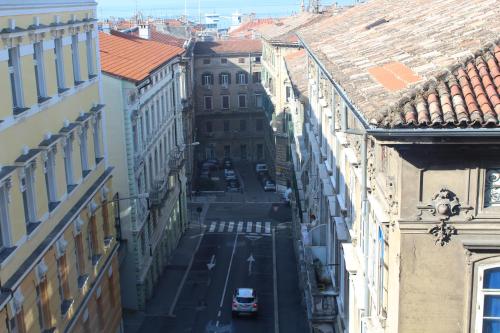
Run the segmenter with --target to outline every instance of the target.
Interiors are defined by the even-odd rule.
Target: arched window
[[[476,324],[477,332],[490,333],[500,332],[500,264],[490,265],[479,267],[478,273],[478,290],[477,294],[478,296],[477,303]]]

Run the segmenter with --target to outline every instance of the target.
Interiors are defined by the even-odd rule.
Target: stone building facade
[[[151,296],[170,255],[187,225],[186,177],[185,166],[186,153],[191,148],[185,143],[183,121],[187,95],[186,63],[181,59],[186,49],[117,32],[112,30],[110,34],[100,33],[101,58],[105,99],[109,106],[107,130],[107,141],[110,148],[110,161],[115,166],[116,191],[122,199],[120,206],[121,220],[121,234],[124,258],[121,263],[123,306],[128,309],[143,310],[147,301]]]
[[[499,130],[500,26],[493,24],[500,13],[491,0],[466,3],[454,0],[444,2],[430,1],[389,2],[374,0],[358,5],[301,29],[296,33],[303,50],[306,78],[292,58],[285,59],[293,95],[288,104],[293,123],[292,157],[294,168],[293,210],[298,252],[303,260],[302,281],[314,330],[321,332],[495,332],[500,329],[500,310],[495,304],[500,286],[500,249],[497,205]],[[391,13],[390,18],[381,18],[380,13]],[[439,10],[439,18],[428,15]]]
[[[219,40],[212,42],[197,42],[194,51],[195,113],[195,140],[200,142],[195,156],[196,160],[230,158],[236,161],[266,162],[271,160],[265,147],[263,137],[270,127],[264,115],[264,102],[265,92],[261,84],[261,44],[259,40]]]
[[[100,91],[101,85],[96,18],[96,2],[72,0],[63,3],[59,1],[38,1],[27,6],[16,1],[3,1],[0,5],[0,283],[0,332],[120,332],[122,328],[118,257],[119,244],[115,228],[116,202],[113,193],[112,169],[108,164],[105,134],[106,111]]]

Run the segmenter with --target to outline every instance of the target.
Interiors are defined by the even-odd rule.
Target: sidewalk
[[[195,237],[200,234],[202,230],[197,221],[192,221],[182,236],[177,247],[172,254],[169,262],[163,271],[161,276],[156,286],[153,298],[148,301],[146,307],[146,311],[124,311],[123,317],[125,333],[131,333],[142,332],[141,328],[147,316],[168,316],[170,308],[175,299],[178,289],[172,286],[180,286],[186,271],[197,246],[199,241],[199,237]],[[205,202],[203,205],[203,210],[201,217],[202,223],[208,209],[209,203]]]

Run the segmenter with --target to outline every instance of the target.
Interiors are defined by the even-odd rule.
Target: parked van
[[[256,172],[257,174],[261,173],[268,172],[268,169],[266,164],[262,163],[258,163],[257,165],[256,163]]]

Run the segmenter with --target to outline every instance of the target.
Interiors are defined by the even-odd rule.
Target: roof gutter
[[[361,113],[348,98],[347,94],[335,80],[325,66],[310,48],[298,32],[296,32],[297,37],[302,45],[318,65],[322,72],[330,81],[337,92],[352,111],[354,115],[364,127],[364,132],[369,135],[380,138],[391,139],[395,139],[401,137],[408,137],[412,138],[419,137],[476,137],[500,137],[500,128],[481,128],[477,129],[473,128],[461,128],[445,129],[435,128],[395,129],[377,128],[369,124]]]

